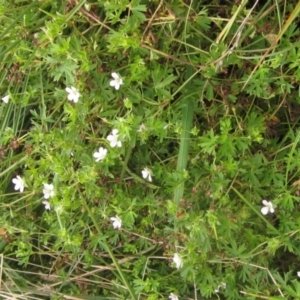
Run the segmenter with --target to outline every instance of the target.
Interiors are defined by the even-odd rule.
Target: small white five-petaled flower
[[[98,152],[93,153],[93,157],[95,158],[96,162],[98,162],[104,159],[107,154],[107,149],[106,149],[102,147],[100,147]]]
[[[123,82],[122,78],[116,73],[114,71],[111,75],[113,78],[114,79],[110,81],[110,86],[114,87],[117,91],[123,83]]]
[[[67,86],[65,90],[66,90],[68,94],[68,100],[70,101],[74,101],[72,102],[77,103],[79,99],[79,98],[81,95],[75,87],[71,86],[70,88],[68,87]]]
[[[9,95],[7,95],[3,97],[2,100],[3,102],[7,104],[9,101]]]
[[[221,285],[218,286],[217,289],[214,290],[214,293],[219,293],[220,291],[220,287],[222,289],[226,289],[227,284],[223,282],[222,281]]]
[[[169,298],[171,300],[179,300],[178,296],[176,294],[172,293],[170,293]]]
[[[137,132],[141,132],[147,129],[145,125],[143,123],[139,126],[139,130],[138,128]]]
[[[42,202],[45,206],[46,211],[47,210],[50,210],[51,208],[51,207],[49,202],[45,200],[46,201],[42,201]]]
[[[180,269],[183,265],[182,261],[179,255],[177,254],[179,253],[175,253],[173,258],[173,262],[175,263],[177,269]]]
[[[116,217],[111,217],[110,219],[113,223],[112,222],[113,228],[118,229],[120,229],[122,225],[122,221],[116,214]]]
[[[121,147],[122,145],[121,141],[118,141],[118,131],[117,129],[113,129],[111,134],[107,136],[107,140],[110,142],[110,146],[113,147]]]
[[[18,175],[18,176],[15,177],[17,178],[13,178],[12,181],[15,185],[14,189],[17,191],[18,189],[21,193],[22,191],[23,193],[25,186],[23,179]]]
[[[54,188],[53,184],[44,184],[43,195],[44,193],[44,199],[48,199],[54,196],[55,192],[54,194]]]
[[[142,176],[144,179],[148,179],[151,183],[152,181],[151,172],[148,168],[144,168],[142,171]]]
[[[261,211],[263,215],[265,215],[269,213],[270,211],[270,213],[274,213],[274,209],[273,205],[271,201],[263,200],[262,201],[262,202],[264,206],[264,207],[261,208]]]

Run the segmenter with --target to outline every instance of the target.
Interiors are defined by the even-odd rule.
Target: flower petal
[[[270,209],[266,206],[262,208],[261,207],[261,211],[263,215],[264,215],[268,214],[269,210]]]
[[[115,139],[113,135],[108,135],[107,138],[108,141],[113,141]]]
[[[113,129],[112,132],[113,135],[118,135],[118,129]]]
[[[7,95],[3,97],[2,100],[3,102],[7,104],[9,101],[9,95]]]
[[[119,75],[115,72],[114,71],[111,75],[113,78],[117,80],[118,78],[119,80]]]

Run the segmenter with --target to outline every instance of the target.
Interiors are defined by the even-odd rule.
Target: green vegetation
[[[300,5],[298,1],[274,0],[261,1],[185,0],[61,0],[25,1],[2,0],[0,7],[0,55],[1,59],[0,134],[0,250],[0,299],[128,299],[132,300],[177,299],[300,299],[300,203],[300,86]]]

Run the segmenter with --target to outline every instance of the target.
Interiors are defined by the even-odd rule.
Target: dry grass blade
[[[259,67],[268,54],[272,51],[277,44],[278,42],[289,27],[297,16],[299,15],[300,9],[300,2],[298,2],[298,3],[289,17],[280,31],[274,41],[268,49],[260,59],[256,66],[255,67],[252,71],[248,78],[244,84],[242,88],[243,91],[244,89],[248,83],[255,72]]]

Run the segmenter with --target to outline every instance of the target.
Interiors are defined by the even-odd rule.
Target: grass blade
[[[182,172],[186,169],[188,158],[189,143],[190,137],[190,133],[192,125],[193,115],[193,103],[189,98],[188,100],[187,98],[185,107],[183,108],[182,117],[182,132],[180,141],[180,145],[178,158],[177,163],[177,169],[176,167],[177,172]],[[178,206],[180,199],[182,199],[184,192],[184,182],[181,182],[174,190],[174,203]]]

